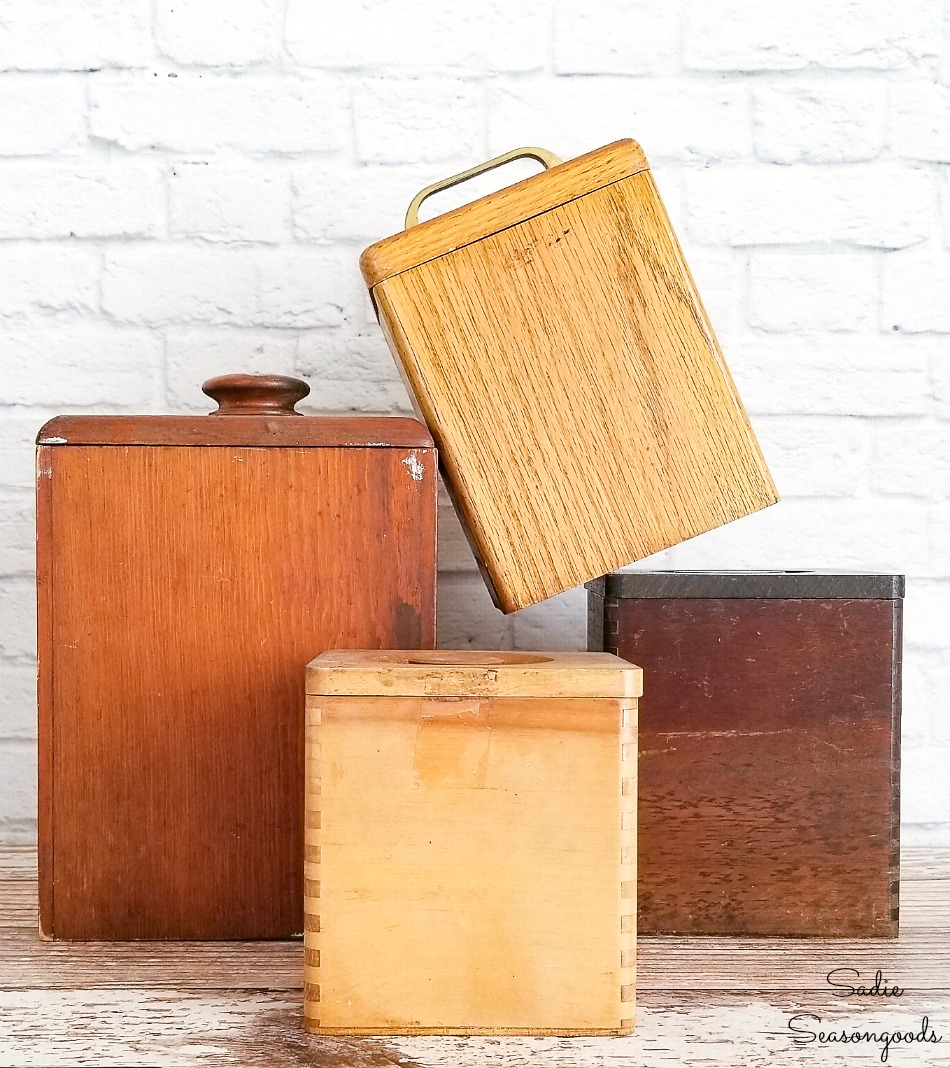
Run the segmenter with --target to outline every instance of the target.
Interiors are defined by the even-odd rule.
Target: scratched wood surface
[[[358,1038],[307,1035],[302,1026],[301,943],[43,943],[37,939],[35,853],[27,847],[0,849],[0,1064],[8,1068],[209,1068],[220,1065],[253,1068],[614,1068],[761,1068],[774,1065],[869,1066],[881,1063],[881,1042],[795,1046],[789,1020],[806,1012],[821,1018],[824,1030],[919,1032],[924,1015],[943,1042],[891,1047],[887,1064],[920,1068],[950,1064],[950,849],[904,851],[904,923],[898,940],[796,940],[733,938],[642,938],[638,947],[637,1033],[625,1038]],[[888,988],[902,987],[899,997],[857,996],[828,985],[830,969],[855,967],[869,986],[880,968]]]
[[[899,690],[900,599],[813,597],[799,599],[691,597],[657,598],[607,597],[604,647],[643,665],[647,686],[641,709],[638,920],[641,933],[787,935],[859,937],[896,935],[898,926]]]
[[[323,696],[365,696],[444,697],[477,696],[481,697],[570,698],[639,697],[642,693],[642,673],[638,667],[607,653],[531,651],[385,650],[367,655],[364,651],[338,649],[323,654],[309,666],[306,692]]]
[[[521,218],[501,229],[495,212],[510,222],[505,191],[381,242],[364,253],[363,268],[385,332],[439,450],[446,481],[500,609],[511,612],[773,503],[778,497],[672,228],[638,145],[625,140],[551,170],[520,186]]]

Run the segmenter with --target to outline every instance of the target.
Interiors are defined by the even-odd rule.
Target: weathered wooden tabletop
[[[643,938],[639,945],[638,1024],[634,1037],[607,1039],[503,1039],[477,1038],[335,1039],[306,1036],[301,1025],[301,944],[295,943],[66,944],[41,942],[36,935],[35,853],[28,848],[0,847],[0,1066],[182,1068],[194,1066],[420,1066],[451,1068],[598,1066],[648,1068],[653,1066],[880,1065],[885,1034],[920,1035],[925,1016],[928,1034],[943,1041],[891,1042],[885,1063],[899,1066],[950,1065],[950,850],[906,851],[903,858],[902,933],[897,941],[682,938]],[[790,1020],[803,1039],[816,1032],[871,1032],[882,1037],[850,1043],[796,1043]],[[899,987],[897,996],[848,994],[847,985],[872,987],[878,970],[889,991]]]

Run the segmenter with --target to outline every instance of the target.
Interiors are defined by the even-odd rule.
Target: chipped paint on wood
[[[407,468],[413,481],[423,481],[425,474],[425,468],[423,464],[419,459],[417,454],[414,450],[406,457],[402,462]]]

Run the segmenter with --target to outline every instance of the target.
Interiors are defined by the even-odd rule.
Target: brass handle
[[[407,210],[405,220],[405,229],[419,224],[418,211],[423,202],[432,194],[452,187],[480,174],[490,171],[516,159],[523,158],[533,159],[543,164],[547,170],[564,162],[559,157],[548,151],[537,147],[525,147],[512,150],[450,177],[438,181],[422,189],[412,200]]]

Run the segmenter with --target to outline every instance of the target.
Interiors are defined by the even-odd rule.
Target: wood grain
[[[45,1068],[180,1068],[226,1066],[233,1068],[288,1068],[295,1065],[310,1068],[414,1068],[414,1062],[390,1046],[370,1039],[318,1038],[307,1035],[300,1026],[299,994],[285,995],[263,991],[219,990],[136,991],[91,989],[74,992],[0,993],[0,1010],[5,1022],[0,1034],[0,1052],[5,1066]]]
[[[867,937],[896,935],[899,870],[899,600],[690,598],[607,598],[605,646],[642,663],[648,682],[641,708],[639,921],[641,933],[736,934]]]
[[[386,1048],[410,1057],[414,1063],[429,1068],[615,1068],[772,1068],[776,1065],[844,1066],[881,1064],[882,1044],[873,1040],[852,1045],[795,1045],[788,1020],[803,1013],[813,1013],[823,1021],[822,1030],[918,1031],[924,1015],[943,1037],[940,1044],[890,1046],[887,1063],[927,1068],[947,1065],[946,1043],[950,1040],[950,1003],[945,995],[905,998],[895,1005],[858,1005],[838,1002],[827,994],[786,998],[762,996],[754,991],[740,996],[705,993],[701,996],[645,998],[635,1035],[619,1038],[562,1039],[509,1039],[500,1045],[485,1039],[389,1039]]]
[[[901,928],[909,933],[922,931],[935,932],[950,930],[950,916],[946,907],[948,889],[937,880],[930,881],[910,880],[904,877],[901,886],[902,910]],[[37,895],[34,872],[33,879],[0,879],[0,926],[36,930],[38,921]]]
[[[434,445],[431,436],[419,421],[411,418],[351,416],[276,416],[254,417],[214,414],[213,418],[188,416],[58,416],[46,423],[37,437],[37,445],[143,445],[302,448],[381,447],[430,448]]]
[[[218,406],[211,414],[216,417],[231,415],[298,416],[295,405],[309,395],[311,387],[304,381],[296,378],[278,375],[228,374],[212,378],[202,383],[202,392],[217,402]]]
[[[307,723],[304,1010],[308,1030],[322,1034],[622,1034],[633,1029],[635,968],[636,701],[611,698],[472,696],[394,697],[381,677],[375,696],[308,696]],[[508,675],[517,684],[529,666],[504,664],[504,654],[493,654],[502,695]]]
[[[931,881],[950,880],[950,847],[937,845],[928,847],[916,846],[903,846],[901,852],[901,873],[904,880],[909,879]]]
[[[42,916],[53,917],[53,882],[52,870],[54,813],[53,798],[54,763],[52,710],[53,702],[52,666],[54,662],[53,605],[54,596],[53,577],[53,455],[48,448],[36,447],[36,571],[37,605],[37,825],[39,856],[43,858],[44,876],[39,885],[39,905]]]
[[[40,446],[40,624],[41,911],[43,931],[56,938],[88,939],[288,937],[302,930],[303,679],[306,662],[325,647],[430,645],[434,642],[436,462],[432,449],[77,446]],[[225,418],[192,421],[219,425]],[[254,418],[233,417],[246,427]]]
[[[144,990],[192,989],[197,990],[278,990],[299,992],[302,953],[300,941],[272,940],[243,941],[223,940],[193,941],[97,941],[41,940],[34,926],[29,929],[4,927],[0,941],[0,989],[12,990],[97,989],[122,988]]]
[[[916,1068],[945,1067],[950,995],[905,996],[895,1005],[858,1005],[819,995],[772,996],[760,992],[644,995],[636,1035],[619,1038],[350,1038],[307,1035],[299,1028],[299,998],[268,992],[196,992],[185,989],[173,992],[83,991],[0,994],[0,1009],[5,1023],[0,1049],[10,1067],[73,1068],[83,1064],[102,1068],[232,1068],[512,1068],[771,1068],[778,1064],[806,1064],[821,1068],[880,1064],[880,1044],[795,1048],[787,1023],[794,1014],[813,1012],[831,1026],[870,1029],[916,1028],[925,1014],[944,1036],[943,1044],[892,1048],[887,1063]]]
[[[10,879],[0,878],[0,926],[5,927],[36,928],[38,915],[35,874],[33,879]]]
[[[37,848],[35,844],[12,844],[0,843],[0,878],[7,880],[23,880],[35,882],[37,874]]]
[[[727,991],[806,992],[823,988],[827,969],[844,964],[872,975],[880,967],[913,993],[950,991],[950,939],[945,918],[936,927],[913,924],[896,939],[805,939],[732,936],[637,936],[637,997],[648,991]],[[111,942],[41,941],[33,929],[10,927],[0,937],[0,989],[77,989],[94,987],[236,989],[301,990],[303,951],[299,941]]]
[[[432,259],[420,248],[419,262],[377,281],[372,290],[381,324],[438,447],[446,482],[499,608],[509,613],[775,502],[777,495],[649,170],[597,188],[564,182],[560,205],[542,201],[519,222]],[[529,181],[554,180],[561,167]]]

